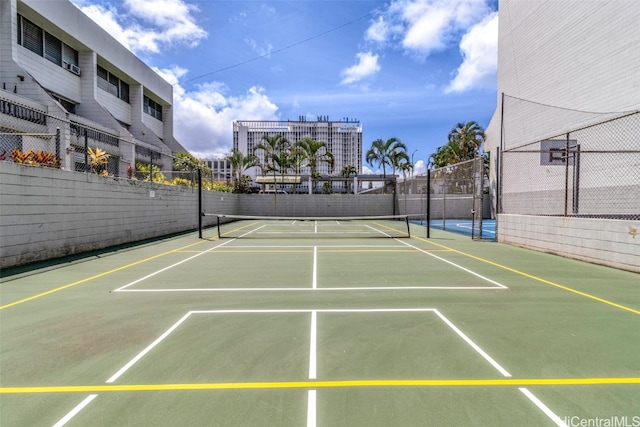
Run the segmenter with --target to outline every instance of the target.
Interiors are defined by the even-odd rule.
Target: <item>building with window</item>
[[[230,163],[224,156],[219,158],[211,159],[205,159],[204,161],[206,165],[211,171],[211,178],[215,181],[228,182],[231,180],[233,171]]]
[[[317,166],[317,173],[326,179],[332,181],[333,189],[339,191],[344,188],[344,181],[338,179],[344,166],[354,166],[358,174],[362,173],[362,124],[357,120],[345,118],[339,121],[330,121],[328,116],[321,116],[315,121],[309,121],[304,117],[299,117],[298,121],[262,121],[238,120],[233,123],[233,147],[246,154],[255,154],[263,165],[264,163],[264,151],[254,149],[259,144],[263,142],[263,136],[271,136],[282,135],[292,144],[305,138],[309,138],[326,144],[326,148],[333,156],[334,161],[333,168],[326,162],[319,162]],[[308,167],[299,171],[301,177],[299,181],[301,185],[297,187],[297,191],[308,192],[308,178],[310,171]],[[262,173],[259,168],[254,168],[247,173],[259,181],[259,177]],[[292,168],[285,175],[291,176],[296,174]],[[290,178],[288,182],[293,182]]]
[[[62,162],[61,167],[71,170],[84,170],[88,148],[100,148],[109,154],[109,174],[124,176],[128,168],[138,163],[152,164],[161,168],[171,169],[171,157],[173,153],[187,150],[173,137],[172,86],[70,2],[66,0],[1,0],[0,5],[0,147],[3,151],[35,149],[55,152]]]

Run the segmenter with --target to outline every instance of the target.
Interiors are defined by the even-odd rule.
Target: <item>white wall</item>
[[[640,3],[636,0],[565,1],[549,0],[499,0],[498,83],[497,108],[486,131],[485,150],[491,153],[491,190],[497,192],[497,164],[499,147],[509,148],[544,139],[611,117],[615,114],[596,114],[640,110]],[[640,260],[628,258],[638,255],[637,245],[632,247],[625,241],[609,238],[614,235],[632,239],[626,232],[627,223],[623,221],[518,215],[500,215],[498,237],[500,241],[625,268],[632,264],[640,265]],[[520,171],[503,178],[511,188],[509,192],[521,192],[524,199],[540,197],[545,208],[552,209],[550,203],[544,201],[551,191],[563,188],[564,180],[560,176],[555,182],[549,179],[536,181],[528,176],[525,168],[542,169],[537,159],[529,162],[519,161],[517,155],[509,155],[510,165],[506,155],[502,167]],[[598,158],[594,156],[595,162],[588,177],[581,177],[581,186],[597,196],[596,191],[620,191],[637,198],[639,188],[632,183],[625,188],[615,183],[617,176],[625,176],[624,184],[629,184],[629,157],[613,163],[607,158],[612,172],[596,173]],[[640,140],[626,133],[613,135],[605,132],[598,135],[600,146],[589,147],[593,150],[640,150]],[[604,230],[609,237],[594,237],[594,228]],[[559,168],[547,168],[548,176],[560,173]],[[504,209],[506,213],[531,213],[525,208],[524,212]],[[507,95],[503,116],[502,93]],[[586,133],[578,136],[582,145]],[[502,203],[509,203],[505,196]],[[624,260],[619,259],[624,252]]]

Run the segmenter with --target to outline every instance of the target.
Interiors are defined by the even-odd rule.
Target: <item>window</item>
[[[17,36],[18,40],[18,44],[56,64],[67,69],[75,74],[79,75],[80,71],[78,64],[78,52],[54,36],[42,29],[32,22],[18,14]]]
[[[153,117],[162,122],[162,106],[146,96],[144,96],[143,103],[143,111]]]
[[[43,30],[28,20],[20,16],[18,28],[19,33],[18,35],[19,43],[29,50],[41,56],[43,55]]]
[[[44,57],[55,64],[62,66],[62,42],[58,39],[50,34],[45,32],[44,35]]]
[[[97,67],[97,86],[124,101],[128,103],[130,102],[129,95],[129,85],[99,65]]]

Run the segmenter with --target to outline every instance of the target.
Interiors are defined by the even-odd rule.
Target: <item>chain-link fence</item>
[[[70,119],[57,117],[43,112],[35,105],[24,105],[13,100],[0,97],[0,161],[7,161],[35,166],[58,168],[72,171],[161,183],[186,186],[197,186],[195,171],[172,171],[174,157],[161,149],[140,141],[118,135],[111,129],[94,124],[81,123],[82,118]],[[214,178],[211,172],[202,176],[207,186],[213,187]]]
[[[464,220],[468,221],[471,232],[473,238],[483,238],[482,226],[483,218],[489,213],[487,208],[488,200],[488,176],[484,156],[478,158],[432,170],[427,173],[413,176],[398,182],[396,190],[398,197],[398,205],[400,213],[410,215],[412,219],[416,219],[424,221],[428,218],[431,226],[447,230],[448,222]]]
[[[573,117],[580,113],[586,124],[569,131],[527,142],[521,129],[515,129],[515,122],[511,122],[512,127],[506,127],[503,135],[505,148],[501,154],[499,176],[499,196],[498,209],[500,213],[531,215],[573,216],[618,219],[640,219],[640,136],[640,112],[633,112],[613,117],[609,114],[601,115],[569,111]],[[534,104],[529,109],[544,109],[548,115],[556,108]],[[507,108],[504,117],[508,117]]]

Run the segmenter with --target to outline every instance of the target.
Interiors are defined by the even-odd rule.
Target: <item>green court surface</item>
[[[425,228],[411,224],[411,237],[371,238],[363,230],[382,237],[406,226],[401,222],[378,221],[370,225],[344,224],[326,234],[331,224],[304,223],[304,234],[283,231],[282,225],[254,221],[224,225],[219,239],[216,229],[206,229],[203,240],[195,233],[13,274],[4,270],[0,290],[0,426],[500,426],[605,425],[640,426],[640,275],[435,230],[427,240]]]

